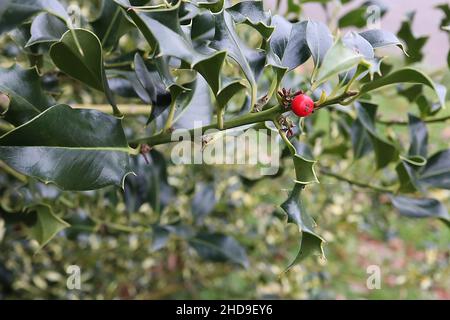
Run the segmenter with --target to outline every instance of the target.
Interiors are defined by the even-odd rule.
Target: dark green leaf
[[[316,69],[320,67],[324,61],[327,53],[333,45],[333,38],[330,31],[326,25],[320,22],[308,21],[306,29],[306,40],[314,61]]]
[[[189,240],[189,244],[196,250],[199,256],[203,259],[214,262],[232,262],[240,265],[246,268],[249,266],[248,258],[244,249],[235,239],[229,236],[217,233],[207,233],[203,232],[198,234],[193,238]]]
[[[129,168],[128,145],[121,125],[121,121],[113,117],[94,110],[75,110],[66,105],[56,105],[43,112],[28,122],[0,137],[0,159],[16,170],[24,174],[38,179],[48,183],[53,183],[65,190],[88,190],[101,188],[113,184],[123,187],[124,179],[130,172]]]
[[[293,223],[297,225],[302,235],[299,252],[287,269],[302,261],[306,258],[314,254],[324,257],[323,248],[324,240],[314,232],[315,223],[311,216],[305,212],[302,202],[300,198],[303,187],[301,184],[295,184],[294,188],[285,202],[280,206],[286,213],[288,217],[288,223]]]
[[[387,75],[379,78],[371,82],[366,84],[361,87],[359,95],[363,95],[364,94],[381,88],[387,86],[392,85],[398,83],[410,83],[421,84],[429,87],[434,90],[442,106],[445,106],[445,92],[438,88],[429,77],[420,71],[412,68],[402,68]]]
[[[31,32],[31,36],[26,45],[28,47],[40,43],[50,43],[59,41],[62,36],[68,29],[65,23],[59,18],[54,16],[47,13],[40,13],[33,21],[30,32]]]
[[[39,244],[40,248],[44,247],[47,243],[61,231],[66,228],[71,226],[69,224],[54,214],[52,210],[49,206],[45,205],[37,205],[29,209],[34,211],[37,217],[36,222],[33,226],[28,229],[28,232],[31,238],[36,240]]]
[[[353,123],[351,129],[351,137],[353,149],[353,153],[354,159],[359,159],[363,157],[373,150],[370,139],[370,137],[364,127],[357,118]]]
[[[194,48],[192,43],[183,31],[180,24],[179,13],[180,1],[175,5],[169,8],[138,11],[124,1],[114,0],[118,3],[125,9],[127,13],[142,33],[151,47],[154,54],[179,58],[190,65],[192,69],[199,71],[207,81],[214,93],[218,92],[220,88],[220,72],[226,55],[226,51],[214,52],[205,54],[198,51]]]
[[[311,54],[306,39],[306,33],[307,21],[292,24],[284,18],[278,15],[277,15],[272,18],[272,24],[275,28],[275,31],[273,32],[269,42],[268,63],[279,68],[286,68],[291,70],[306,62],[310,58]]]
[[[85,29],[73,29],[66,32],[63,36],[60,41],[53,44],[50,49],[50,56],[57,67],[70,76],[80,81],[97,90],[104,92],[113,109],[115,115],[120,116],[120,112],[118,109],[113,96],[108,85],[103,64],[103,59],[101,43],[96,35],[90,31]]]
[[[446,189],[450,189],[450,148],[439,152],[435,154],[428,159],[427,163],[424,168],[420,172],[419,183],[425,186]]]
[[[106,50],[110,50],[114,48],[117,44],[120,38],[131,29],[132,25],[126,18],[122,12],[120,7],[114,1],[108,0],[103,0],[99,15],[95,20],[91,22],[93,28],[95,33],[101,41],[102,47]]]
[[[15,28],[36,14],[42,11],[45,11],[62,19],[67,22],[69,18],[64,8],[59,1],[55,0],[2,0],[2,3],[0,7],[0,34]]]
[[[194,196],[191,204],[191,208],[195,221],[199,224],[203,223],[204,218],[212,212],[217,202],[215,194],[215,189],[213,184],[204,184],[200,183],[197,188],[198,188]]]
[[[409,132],[411,141],[409,150],[408,154],[411,156],[421,156],[425,158],[427,157],[428,147],[428,131],[425,123],[418,118],[411,114],[408,114],[409,120]]]
[[[26,69],[22,69],[17,63],[11,67],[7,69],[0,68],[0,93],[6,94],[9,98],[10,102],[7,109],[2,109],[1,114],[8,121],[15,125],[19,125],[26,122],[45,110],[54,103],[50,97],[46,96],[42,90],[39,75],[36,68]]]
[[[367,8],[365,7],[361,7],[352,10],[348,12],[343,16],[339,19],[338,24],[340,28],[343,28],[353,26],[360,28],[364,27],[367,23]]]
[[[397,196],[391,198],[392,203],[401,215],[414,218],[438,218],[450,225],[450,216],[447,210],[443,204],[436,199],[426,198],[413,198],[402,196]]]
[[[421,37],[417,37],[413,34],[412,29],[412,24],[414,20],[415,13],[410,13],[407,18],[402,24],[400,29],[398,33],[398,37],[403,40],[406,44],[408,49],[408,55],[405,60],[409,63],[421,62],[424,56],[422,51],[428,39],[428,36]]]
[[[231,15],[233,19],[236,23],[244,23],[249,25],[255,28],[265,39],[269,38],[274,30],[274,27],[270,25],[271,23],[271,19],[270,12],[264,12],[263,1],[242,1],[226,9]]]
[[[383,168],[393,161],[397,160],[399,155],[398,151],[395,145],[385,139],[378,134],[375,127],[375,123],[376,105],[368,104],[356,104],[356,108],[358,112],[358,118],[361,123],[368,134],[372,142],[373,148],[375,152],[377,170]]]

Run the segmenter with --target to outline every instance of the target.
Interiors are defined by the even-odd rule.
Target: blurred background
[[[284,171],[275,179],[253,180],[255,168],[230,166],[174,166],[167,163],[167,184],[153,185],[149,191],[160,190],[162,206],[155,209],[151,199],[136,199],[113,188],[92,192],[63,192],[39,183],[32,184],[26,190],[53,204],[55,212],[64,216],[72,225],[36,254],[37,243],[28,239],[23,232],[25,225],[8,225],[6,212],[12,212],[20,205],[19,194],[21,184],[1,169],[0,172],[0,221],[0,299],[183,299],[450,299],[450,229],[439,220],[417,220],[398,216],[385,196],[351,187],[348,184],[320,176],[321,183],[306,189],[304,196],[306,206],[319,225],[319,232],[327,242],[325,249],[327,261],[310,259],[283,273],[298,249],[298,229],[293,225],[287,225],[285,215],[277,205],[285,201],[292,183],[292,164],[288,158],[283,163]],[[398,49],[390,51],[389,63],[399,65],[414,64],[431,74],[435,80],[450,88],[450,79],[447,63],[449,36],[439,28],[446,11],[435,7],[441,4],[448,6],[448,1],[395,0],[383,2],[389,8],[381,21],[381,28],[397,33],[405,24],[402,34],[411,45],[412,51],[424,44],[419,53],[413,52],[414,61],[407,60]],[[246,250],[249,262],[247,268],[227,263],[204,262],[185,242],[174,236],[157,243],[153,235],[122,226],[152,225],[160,215],[164,223],[175,217],[192,224],[192,198],[196,197],[214,204],[204,223],[211,230],[217,230],[232,235]],[[351,1],[343,6],[337,1],[328,1],[327,10],[317,2],[265,1],[272,12],[297,17],[316,19],[337,26],[341,18],[364,1]],[[353,177],[378,181],[383,172],[368,174],[372,169],[369,159],[352,162],[333,156],[333,151],[324,149],[328,156],[320,161],[326,166],[335,165],[338,161],[343,173]],[[376,96],[384,119],[404,119],[411,103],[393,90],[386,90]],[[447,122],[430,126],[430,150],[434,151],[449,147],[450,129]],[[13,40],[3,36],[0,40],[0,61],[4,66],[16,59]],[[75,264],[81,268],[81,290],[68,290],[66,268]],[[77,103],[101,101],[97,97],[83,92],[78,88],[64,87],[64,95],[76,96]],[[369,266],[379,266],[382,288],[373,290],[367,287]],[[206,195],[193,181],[211,181],[215,183],[213,195]],[[449,191],[435,191],[432,195],[450,207]],[[133,180],[129,190],[139,196],[142,180]],[[157,172],[148,172],[144,179],[165,176],[165,169]],[[407,138],[407,127],[393,129],[396,135]],[[161,146],[156,155],[170,155],[169,147]],[[176,233],[181,236],[186,230],[179,228]],[[450,114],[449,107],[439,115]],[[407,14],[416,11],[414,20]],[[179,194],[172,198],[173,189]],[[346,25],[343,30],[355,28]]]

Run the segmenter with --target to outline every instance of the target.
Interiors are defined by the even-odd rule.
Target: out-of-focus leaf
[[[101,6],[100,13],[97,18],[93,21],[91,23],[95,33],[99,38],[101,42],[102,46],[105,50],[110,50],[114,48],[117,44],[120,38],[131,29],[132,25],[126,18],[121,10],[120,6],[113,1],[109,0],[103,0]]]
[[[314,231],[315,223],[311,216],[305,211],[302,202],[300,198],[302,190],[304,186],[296,183],[288,198],[281,206],[281,207],[286,213],[288,217],[288,223],[293,223],[297,225],[302,235],[299,251],[294,259],[290,264],[287,269],[299,263],[308,257],[315,254],[324,257],[323,248],[324,240]]]
[[[130,172],[129,168],[128,145],[121,125],[121,121],[113,117],[94,110],[75,110],[66,105],[54,105],[31,120],[0,137],[0,159],[11,167],[25,175],[39,179],[47,183],[53,183],[65,190],[89,190],[101,188],[111,184],[123,187],[124,179]]]
[[[450,216],[448,211],[442,203],[435,199],[427,198],[414,198],[402,196],[396,196],[391,198],[392,203],[401,215],[414,218],[438,218],[444,221],[448,225],[450,226]]]
[[[36,222],[33,226],[28,229],[29,234],[31,238],[36,240],[39,244],[40,248],[44,247],[47,243],[61,231],[66,228],[71,226],[69,224],[54,214],[52,210],[49,206],[45,205],[37,205],[29,209],[35,212],[37,217]]]
[[[421,37],[417,37],[413,34],[412,29],[412,24],[414,20],[415,14],[413,11],[412,13],[408,14],[407,19],[403,21],[400,29],[397,35],[401,39],[406,43],[407,47],[408,56],[406,56],[406,61],[409,63],[421,62],[424,56],[422,51],[429,37],[425,36]]]
[[[375,117],[377,106],[372,104],[366,103],[362,104],[359,103],[355,105],[358,112],[358,118],[361,123],[368,134],[372,143],[375,154],[376,159],[376,163],[377,169],[383,168],[393,161],[397,160],[399,154],[396,146],[379,135],[375,127]]]
[[[69,16],[59,1],[55,0],[3,0],[0,9],[0,34],[10,30],[18,26],[36,14],[43,11],[47,12],[62,19],[67,22],[69,20]]]
[[[104,67],[101,43],[96,35],[90,31],[85,29],[73,29],[66,32],[60,40],[52,45],[50,49],[50,56],[57,67],[70,76],[97,90],[104,92],[113,109],[115,115],[120,116],[120,112],[115,102],[107,81]]]
[[[211,233],[201,232],[189,240],[190,246],[194,248],[198,254],[202,259],[214,262],[232,262],[246,268],[250,265],[244,248],[232,237],[218,233]]]
[[[19,125],[26,122],[45,110],[53,104],[53,100],[49,97],[45,95],[42,89],[38,72],[36,68],[26,69],[21,68],[17,63],[11,67],[7,69],[0,68],[0,93],[7,95],[9,100],[10,100],[7,108],[2,108],[1,114],[6,120],[15,125]]]
[[[409,120],[409,132],[411,141],[409,150],[408,154],[411,156],[421,156],[425,158],[427,157],[428,149],[428,131],[425,123],[415,116],[411,114],[408,114]]]
[[[363,157],[373,150],[371,142],[370,137],[364,127],[359,120],[360,119],[355,119],[352,125],[351,130],[351,138],[352,142],[353,152],[354,159],[359,159]]]
[[[420,172],[420,174],[418,182],[423,186],[439,188],[446,189],[450,189],[450,148],[436,153],[430,157],[427,161],[427,163]]]
[[[148,162],[148,164],[143,157],[136,157],[131,160],[131,168],[136,175],[126,179],[124,191],[127,208],[130,212],[136,212],[145,203],[149,203],[155,212],[159,213],[172,201],[174,194],[173,188],[168,184],[167,169],[166,161],[163,154],[153,149],[146,155]]]
[[[199,184],[198,188],[194,196],[191,204],[191,208],[195,221],[199,224],[203,223],[204,218],[212,212],[217,202],[216,196],[215,195],[215,191],[214,184]]]
[[[34,19],[30,30],[31,36],[26,45],[28,47],[40,43],[50,43],[59,41],[62,36],[68,29],[65,23],[59,18],[54,16],[47,13],[41,13]]]

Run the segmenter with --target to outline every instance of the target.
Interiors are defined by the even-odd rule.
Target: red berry
[[[310,115],[313,112],[314,108],[314,103],[312,99],[308,96],[303,94],[298,94],[300,95],[295,96],[293,100],[292,99],[291,107],[292,111],[299,117],[306,117]]]

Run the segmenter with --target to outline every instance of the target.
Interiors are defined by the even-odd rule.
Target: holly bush
[[[308,212],[306,207],[312,200],[303,194],[326,176],[379,195],[402,215],[415,218],[438,218],[448,225],[450,218],[447,208],[434,196],[436,189],[450,189],[450,149],[436,148],[439,142],[429,141],[428,126],[445,122],[446,88],[416,67],[423,57],[421,52],[426,39],[416,39],[411,30],[411,19],[406,21],[397,35],[387,30],[371,29],[341,33],[338,29],[351,26],[363,28],[369,3],[343,16],[332,26],[302,16],[302,6],[290,0],[285,16],[265,11],[262,1],[187,1],[105,0],[98,3],[78,1],[76,5],[54,0],[10,0],[0,10],[0,30],[4,43],[0,68],[0,100],[1,120],[0,155],[2,200],[0,214],[8,232],[22,232],[33,240],[32,250],[41,251],[59,232],[69,239],[80,239],[87,234],[114,235],[118,233],[143,234],[150,239],[149,252],[154,253],[165,248],[174,237],[205,260],[232,263],[247,267],[249,263],[244,246],[231,236],[225,222],[245,204],[231,196],[237,188],[249,190],[260,184],[265,186],[267,200],[287,195],[284,203],[277,203],[298,230],[298,249],[287,269],[314,255],[323,256],[324,239],[313,218],[320,219],[321,212]],[[259,166],[236,166],[197,164],[175,165],[168,159],[175,132],[200,133],[200,139],[192,141],[204,150],[222,133],[242,134],[249,129],[267,130],[281,148],[281,167],[276,174],[267,176],[258,173]],[[313,99],[314,112],[291,112],[292,101],[299,97]],[[406,59],[400,64],[378,54],[390,46],[403,50]],[[286,191],[271,188],[273,181],[287,176]],[[398,97],[408,100],[408,113],[395,109]],[[378,111],[379,103],[388,104],[390,120]],[[408,128],[409,138],[398,132],[398,127]],[[328,191],[335,195],[346,191],[337,187]],[[448,30],[448,16],[442,23],[443,30]],[[263,235],[247,245],[266,240]],[[247,152],[238,145],[237,152]],[[360,162],[367,165],[358,170]],[[390,94],[389,100],[379,99]]]

